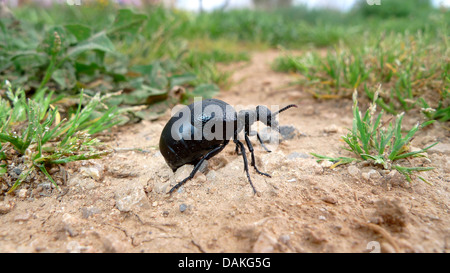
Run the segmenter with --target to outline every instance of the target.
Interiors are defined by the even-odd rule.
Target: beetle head
[[[267,126],[271,127],[277,131],[279,131],[279,125],[276,116],[280,113],[292,107],[297,107],[296,105],[292,104],[283,108],[276,112],[272,113],[266,106],[262,105],[257,106],[255,110],[242,110],[237,114],[238,124],[238,133],[245,128],[245,131],[249,131],[251,125],[257,121],[260,121]]]
[[[275,129],[275,130],[279,131],[279,126],[278,121],[275,117],[280,113],[292,107],[297,107],[296,105],[292,104],[283,108],[276,112],[272,113],[266,106],[262,105],[257,106],[256,109],[256,120],[261,122],[267,126],[268,126]]]

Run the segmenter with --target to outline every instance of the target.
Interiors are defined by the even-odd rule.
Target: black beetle
[[[253,193],[257,193],[250,178],[244,144],[238,139],[238,135],[243,129],[245,141],[251,154],[251,166],[253,166],[258,174],[270,177],[270,175],[262,172],[257,169],[255,162],[254,150],[249,138],[251,132],[250,127],[255,121],[260,121],[275,130],[279,131],[278,122],[275,118],[276,115],[285,110],[297,106],[292,104],[285,107],[274,113],[273,113],[265,106],[257,106],[255,110],[243,110],[236,113],[235,109],[226,102],[216,99],[205,99],[207,100],[197,101],[187,106],[185,106],[172,117],[165,126],[161,134],[159,146],[161,153],[170,167],[174,172],[180,167],[186,164],[193,164],[194,168],[188,177],[175,185],[169,192],[170,194],[194,176],[199,169],[204,160],[208,160],[223,150],[232,138],[236,146],[236,153],[243,155],[244,167],[248,180],[253,189]],[[258,140],[266,151],[270,152],[264,145],[258,133],[256,133]]]

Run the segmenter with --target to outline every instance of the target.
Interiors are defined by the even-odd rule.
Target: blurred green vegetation
[[[298,75],[297,83],[317,98],[332,99],[345,97],[349,98],[355,89],[366,95],[365,99],[373,100],[374,96],[373,91],[381,84],[382,88],[376,102],[384,111],[395,114],[415,109],[421,111],[426,118],[433,120],[448,121],[450,117],[450,66],[449,33],[450,14],[446,9],[434,9],[428,1],[419,0],[411,1],[403,1],[392,0],[383,2],[380,6],[371,6],[362,0],[346,16],[354,16],[354,32],[349,40],[344,36],[338,42],[319,50],[308,48],[300,53],[287,50],[271,64],[274,70]]]
[[[388,0],[384,1],[380,1],[380,5],[368,5],[366,1],[360,1],[356,3],[355,10],[358,11],[363,16],[377,17],[382,19],[399,18],[404,18],[414,16],[418,16],[422,18],[426,17],[428,13],[433,12],[433,7],[431,1],[427,0],[411,0],[407,1],[399,0]]]
[[[331,46],[340,41],[350,44],[364,41],[366,35],[376,36],[382,33],[396,32],[401,33],[408,31],[412,33],[419,31],[436,32],[442,27],[442,22],[450,22],[450,15],[448,11],[432,8],[430,1],[420,0],[407,1],[397,0],[388,0],[382,1],[382,5],[368,5],[365,0],[360,0],[353,9],[347,12],[325,9],[309,9],[304,6],[299,6],[277,9],[272,11],[258,10],[244,10],[216,11],[205,13],[192,17],[183,24],[183,33],[189,37],[204,36],[214,39],[225,37],[232,40],[267,44],[271,46],[280,46],[297,49],[302,48],[306,45],[319,46]]]
[[[150,105],[165,101],[165,106],[153,111],[161,111],[174,103],[184,102],[199,90],[210,90],[204,94],[214,94],[218,86],[226,83],[227,75],[216,68],[216,63],[239,59],[248,59],[244,53],[237,53],[211,48],[207,52],[191,51],[187,41],[177,33],[181,21],[177,18],[177,13],[160,8],[149,9],[147,13],[137,12],[130,9],[119,9],[113,6],[87,5],[77,6],[55,5],[49,8],[23,7],[13,11],[10,17],[0,19],[0,48],[0,78],[2,83],[7,78],[14,86],[21,85],[29,96],[45,88],[70,96],[76,96],[83,88],[86,94],[105,93],[113,91],[123,90],[122,94],[106,102],[113,105]],[[176,98],[172,98],[170,92],[176,86],[182,87],[183,92]]]
[[[175,103],[187,103],[194,94],[214,95],[220,88],[230,86],[230,72],[222,72],[216,64],[251,60],[248,52],[255,49],[280,47],[290,50],[309,50],[313,53],[295,57],[291,53],[277,60],[273,66],[275,70],[299,73],[316,89],[309,90],[315,95],[332,98],[351,94],[352,89],[364,84],[388,83],[402,89],[413,89],[418,80],[437,77],[443,81],[439,90],[441,98],[447,97],[448,81],[448,26],[450,14],[447,10],[433,7],[428,0],[401,1],[397,0],[384,0],[381,5],[368,5],[365,0],[361,0],[348,12],[325,9],[308,9],[304,5],[273,10],[236,10],[195,13],[153,6],[134,8],[101,3],[84,4],[80,6],[54,5],[50,7],[23,6],[0,18],[0,85],[7,79],[15,86],[21,86],[29,96],[44,89],[75,98],[81,90],[90,95],[122,90],[122,94],[108,100],[107,104],[120,107],[123,113],[133,108],[131,119],[153,118]],[[388,92],[384,97],[380,95],[380,104],[393,113],[397,111],[390,99],[392,95]],[[409,90],[408,97],[401,96],[400,103],[407,106],[401,101],[423,93]],[[146,105],[138,111],[131,106]],[[326,56],[321,53],[317,48],[325,48]],[[430,105],[429,101],[423,101],[422,106]]]

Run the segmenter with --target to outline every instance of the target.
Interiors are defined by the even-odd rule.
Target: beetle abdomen
[[[161,153],[173,171],[186,164],[194,164],[200,160],[204,155],[221,145],[226,145],[233,136],[235,130],[237,125],[235,110],[228,104],[222,101],[214,99],[209,99],[190,104],[179,111],[171,118],[164,128],[159,143]]]

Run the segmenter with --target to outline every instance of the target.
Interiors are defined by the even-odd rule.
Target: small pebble
[[[27,196],[27,194],[28,190],[26,189],[20,189],[18,193],[18,197],[22,199],[26,198]]]
[[[366,172],[362,173],[361,176],[362,176],[364,180],[369,181],[370,179],[370,175]]]
[[[321,199],[321,200],[327,203],[331,204],[335,204],[339,201],[335,200],[337,199],[331,196],[326,196]]]
[[[98,168],[92,167],[81,167],[80,170],[80,172],[84,174],[85,176],[93,178],[95,180],[99,180],[101,176],[100,171]]]
[[[325,160],[321,162],[320,165],[321,166],[324,168],[328,168],[332,166],[334,163],[330,161],[326,160]]]
[[[361,173],[358,167],[354,166],[355,165],[350,165],[347,169],[348,173],[352,176],[356,178],[359,177],[360,173]]]
[[[13,169],[13,171],[16,175],[20,175],[22,172],[22,170],[21,169],[16,167],[16,168]]]
[[[31,214],[27,212],[27,213],[20,214],[15,216],[14,219],[15,222],[26,221],[30,219],[31,215]]]
[[[396,170],[393,170],[389,172],[387,176],[388,182],[389,180],[391,184],[395,184],[402,185],[405,180],[404,176],[401,174]]]
[[[294,138],[298,133],[296,128],[292,126],[280,126],[279,129],[280,133],[284,140],[289,140]]]
[[[289,243],[290,239],[290,236],[287,234],[283,234],[285,235],[280,235],[279,240],[281,243],[285,244]]]
[[[203,173],[198,172],[195,177],[197,181],[197,182],[202,183],[206,182],[207,178]]]
[[[327,133],[337,133],[338,131],[338,127],[334,124],[333,124],[329,126],[325,128],[324,127],[324,132]]]
[[[179,207],[180,212],[184,212],[187,208],[187,205],[185,204],[181,204]]]
[[[283,140],[290,140],[294,138],[299,135],[300,135],[299,131],[293,126],[285,125],[287,126],[280,126],[279,128],[279,132],[272,130],[268,127],[267,127],[263,129],[259,132],[260,134],[261,140],[265,143],[278,143]],[[281,135],[281,140],[280,138]]]
[[[368,173],[368,174],[370,178],[375,180],[381,178],[381,176],[379,172],[373,169],[371,169]]]

